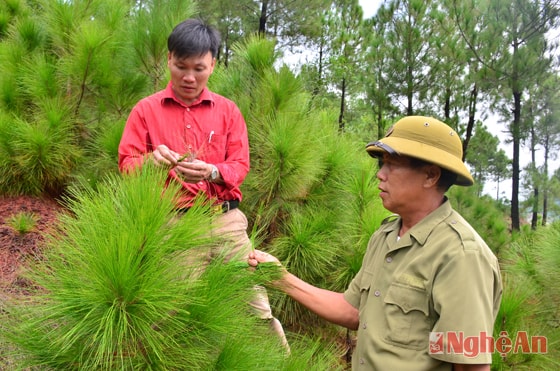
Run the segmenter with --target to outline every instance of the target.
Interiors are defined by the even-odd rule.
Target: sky
[[[364,19],[370,18],[374,15],[376,14],[377,10],[381,5],[383,2],[383,0],[360,0],[358,1],[361,6],[363,10],[364,15]]]

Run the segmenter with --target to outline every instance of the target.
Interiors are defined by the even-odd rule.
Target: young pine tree
[[[29,269],[27,277],[37,290],[25,299],[5,306],[0,323],[0,345],[14,367],[27,368],[80,370],[87,369],[115,370],[150,369],[154,370],[259,369],[327,369],[336,363],[331,351],[308,339],[294,339],[292,346],[293,356],[287,358],[284,350],[277,338],[269,333],[268,324],[253,315],[248,304],[255,285],[271,279],[272,275],[265,270],[251,271],[236,264],[226,264],[218,258],[196,279],[190,273],[200,268],[187,265],[182,257],[190,249],[222,242],[207,238],[207,229],[213,215],[201,201],[179,219],[173,210],[177,187],[170,185],[163,193],[166,170],[146,166],[140,171],[123,177],[111,176],[94,191],[87,187],[74,188],[67,199],[69,213],[61,215],[57,233],[50,237],[44,259]]]

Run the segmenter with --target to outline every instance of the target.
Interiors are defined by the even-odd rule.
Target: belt
[[[216,212],[220,212],[225,213],[231,210],[235,209],[239,207],[239,200],[226,200],[212,206],[212,210]],[[177,209],[177,212],[181,213],[185,213],[191,208],[187,207],[185,208],[181,208]]]
[[[239,204],[239,200],[228,200],[224,201],[220,204],[214,205],[213,207],[216,212],[220,212],[225,213],[231,210],[238,208]]]

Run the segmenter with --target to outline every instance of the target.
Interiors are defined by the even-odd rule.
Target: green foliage
[[[73,174],[73,186],[86,185],[95,189],[105,176],[118,173],[118,148],[124,127],[126,121],[122,120],[118,122],[108,122],[100,125],[100,129],[94,133],[91,141],[84,150],[84,162],[88,162],[88,166],[83,166],[77,169]]]
[[[156,360],[165,345],[154,340],[160,337],[157,333],[144,340],[142,335],[150,332],[150,325],[174,310],[182,313],[176,302],[170,302],[172,297],[180,297],[180,286],[162,287],[174,278],[170,270],[169,255],[177,246],[172,232],[167,244],[169,214],[173,200],[169,195],[160,200],[161,189],[162,181],[144,176],[130,178],[120,188],[116,179],[110,180],[97,197],[94,193],[75,193],[68,203],[73,216],[62,216],[61,236],[53,236],[45,265],[37,267],[30,273],[33,280],[50,294],[42,299],[40,294],[25,308],[20,308],[20,324],[14,327],[14,341],[22,348],[21,352],[29,357],[28,362],[54,368],[72,368],[72,363],[87,368],[111,368],[138,359],[140,352],[139,340],[145,341],[141,347],[152,347]]]
[[[42,119],[38,116],[37,121],[29,122],[5,115],[0,117],[0,135],[3,139],[0,143],[0,178],[0,192],[7,194],[24,194],[39,195],[46,193],[57,195],[61,193],[73,167],[79,158],[81,151],[73,145],[74,140],[73,133],[68,129],[67,124],[62,118],[55,115]]]
[[[335,268],[339,247],[332,243],[332,221],[329,217],[328,210],[322,209],[318,205],[314,207],[308,207],[302,210],[291,210],[289,219],[285,221],[285,225],[281,235],[273,240],[269,249],[284,263],[288,270],[304,280],[325,287],[328,280],[328,273]],[[282,314],[282,321],[287,324],[300,324],[305,323],[306,325],[317,324],[317,319],[315,315],[285,296],[280,296],[274,305]]]
[[[543,329],[533,323],[532,318],[539,316],[539,303],[534,301],[533,287],[528,282],[524,282],[517,277],[512,277],[505,273],[504,291],[500,308],[496,321],[494,332],[494,339],[505,337],[512,340],[512,345],[515,345],[517,334],[521,331],[526,331],[529,336],[543,335],[542,330]],[[551,366],[542,355],[523,353],[519,348],[516,352],[507,350],[504,354],[500,354],[498,348],[493,352],[492,370],[529,369],[547,369],[546,365]]]
[[[198,267],[188,266],[183,256],[190,249],[220,242],[208,238],[207,227],[213,218],[209,208],[200,202],[180,218],[173,216],[178,187],[171,184],[162,195],[167,172],[147,165],[144,169],[126,177],[110,176],[96,191],[84,188],[72,189],[66,201],[70,213],[62,215],[56,233],[50,236],[44,259],[27,272],[30,280],[38,289],[29,300],[7,304],[1,323],[2,342],[10,351],[13,361],[22,367],[39,367],[46,369],[291,369],[297,367],[327,369],[334,359],[330,350],[304,340],[294,340],[293,350],[302,350],[288,361],[277,339],[269,333],[268,325],[252,314],[248,305],[254,291],[253,285],[272,279],[274,272],[258,270],[256,274],[234,264],[224,264],[219,257],[207,268],[199,279],[189,278]],[[303,344],[310,347],[303,351]]]
[[[7,224],[13,228],[18,234],[23,235],[32,231],[35,227],[37,223],[38,219],[34,213],[30,212],[20,212],[16,214],[11,216],[7,220]]]
[[[557,277],[560,273],[560,262],[557,251],[560,244],[560,225],[556,223],[548,227],[542,227],[533,231],[528,228],[519,235],[503,255],[504,287],[504,295],[495,328],[495,338],[499,336],[502,331],[507,331],[509,337],[515,340],[517,332],[525,331],[530,336],[544,336],[547,340],[547,354],[538,354],[538,349],[532,354],[525,354],[521,352],[510,352],[502,357],[495,353],[493,369],[499,370],[510,369],[556,369],[560,364],[558,351],[556,345],[560,339],[560,313],[558,309],[560,305],[559,286]]]
[[[332,278],[332,288],[337,291],[344,291],[361,268],[363,256],[370,238],[390,212],[384,209],[378,196],[378,190],[373,186],[377,184],[375,178],[377,167],[371,159],[367,158],[359,163],[360,167],[356,173],[341,181],[341,193],[349,197],[344,203],[344,208],[340,209],[335,206],[337,222],[337,233],[335,237],[336,243],[340,245],[339,256]],[[344,265],[339,261],[343,257]]]

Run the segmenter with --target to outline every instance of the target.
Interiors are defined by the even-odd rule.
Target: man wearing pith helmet
[[[382,139],[367,144],[366,152],[379,160],[378,185],[383,206],[396,215],[385,221],[370,239],[360,270],[344,293],[337,293],[312,286],[285,271],[281,279],[273,283],[296,300],[329,321],[357,331],[357,343],[352,359],[352,370],[490,370],[493,346],[492,338],[494,322],[500,305],[502,285],[497,259],[475,230],[453,209],[445,194],[451,185],[471,186],[474,180],[462,160],[462,143],[456,132],[444,123],[430,117],[410,116],[397,121]],[[249,263],[254,266],[261,262],[280,262],[272,256],[259,250],[249,255]]]

